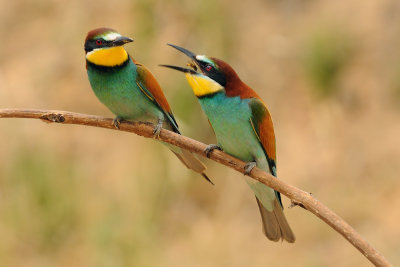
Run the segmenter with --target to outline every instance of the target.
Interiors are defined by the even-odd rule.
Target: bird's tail
[[[182,149],[179,151],[175,149],[171,150],[186,167],[200,174],[209,182],[214,185],[214,184],[206,174],[205,175],[206,166],[190,152],[186,150]]]
[[[256,197],[257,202],[260,212],[262,220],[263,230],[264,233],[269,240],[274,241],[285,240],[290,243],[295,242],[295,238],[294,234],[289,225],[283,212],[283,210],[277,199],[274,200],[274,206],[272,211],[268,211]]]

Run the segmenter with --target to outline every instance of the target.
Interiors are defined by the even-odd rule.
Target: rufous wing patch
[[[171,109],[163,92],[159,84],[155,78],[149,70],[143,65],[139,63],[135,60],[132,61],[136,64],[138,77],[136,82],[140,89],[151,101],[155,102],[169,119],[175,131],[179,133],[178,125],[172,113]]]
[[[264,103],[260,100],[254,97],[249,104],[252,111],[252,118],[249,120],[254,130],[257,137],[260,141],[266,153],[268,158],[275,161],[276,159],[276,150],[275,137],[273,125],[271,117],[269,112]]]

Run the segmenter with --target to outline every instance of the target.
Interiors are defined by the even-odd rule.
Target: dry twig
[[[355,247],[372,263],[376,266],[393,266],[379,253],[359,234],[346,222],[322,203],[308,193],[286,183],[281,179],[277,179],[258,168],[254,168],[251,172],[249,176],[258,181],[278,191],[289,198],[293,202],[311,212],[330,226],[339,233]],[[106,128],[116,130],[112,125],[112,119],[95,116],[64,111],[48,110],[8,109],[0,109],[0,118],[31,118],[40,119],[49,122],[53,122],[65,124],[76,124]],[[205,157],[205,151],[206,145],[200,142],[164,129],[160,133],[159,139],[163,141],[188,150]],[[210,153],[210,159],[243,173],[244,169],[245,163],[219,150],[215,150]],[[131,132],[144,137],[152,138],[153,134],[153,127],[151,123],[127,122],[123,121],[120,126],[121,131]]]

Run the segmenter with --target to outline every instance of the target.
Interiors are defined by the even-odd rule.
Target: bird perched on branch
[[[187,55],[192,61],[188,64],[192,69],[169,65],[160,65],[183,72],[194,93],[198,99],[203,110],[207,116],[216,136],[218,145],[209,145],[206,150],[207,155],[214,149],[218,148],[246,162],[245,174],[249,174],[255,166],[271,174],[276,177],[276,154],[274,130],[270,114],[266,106],[257,93],[242,81],[232,67],[223,61],[215,58],[202,55],[197,55],[184,48],[174,45],[168,44]],[[280,193],[246,176],[246,181],[255,194],[257,202],[262,219],[263,231],[267,238],[273,241],[285,240],[291,243],[295,241],[295,237],[285,217],[281,200]]]
[[[146,122],[152,122],[155,126],[153,135],[157,138],[162,128],[163,128],[179,133],[178,125],[160,86],[155,78],[147,68],[132,58],[123,47],[123,45],[134,41],[130,38],[123,36],[113,29],[107,28],[98,28],[89,32],[86,37],[84,47],[86,55],[86,65],[88,77],[92,88],[98,99],[112,111],[116,116],[112,124],[118,129],[121,121],[122,120],[128,120]],[[190,152],[180,148],[171,145],[167,145],[185,166],[201,174],[207,180],[212,183],[205,173],[206,167]]]

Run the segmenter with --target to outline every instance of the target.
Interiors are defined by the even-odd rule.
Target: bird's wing
[[[230,85],[229,90],[226,87],[226,93],[228,97],[234,97],[238,96],[242,99],[250,99],[249,106],[251,110],[252,114],[250,121],[256,135],[262,146],[268,161],[269,167],[272,174],[276,177],[276,154],[275,137],[272,120],[268,110],[266,106],[257,93],[244,83],[234,83],[236,84]]]
[[[252,113],[252,117],[250,118],[250,122],[254,130],[257,137],[261,144],[267,157],[267,158],[271,172],[276,177],[276,150],[275,137],[272,120],[268,110],[264,103],[260,99],[256,98],[252,98],[249,103]]]
[[[276,177],[277,176],[276,165],[276,147],[274,130],[272,120],[269,112],[265,104],[258,98],[252,98],[249,104],[252,113],[252,117],[250,118],[250,122],[255,133],[262,146],[266,156],[270,170],[272,175]],[[275,191],[275,193],[280,203],[282,207],[281,197],[279,192]]]
[[[138,74],[136,82],[138,86],[143,93],[145,95],[161,109],[168,119],[173,127],[175,132],[179,133],[178,125],[174,117],[170,107],[161,88],[159,84],[155,78],[149,70],[143,65],[133,60],[137,67],[137,74]]]

